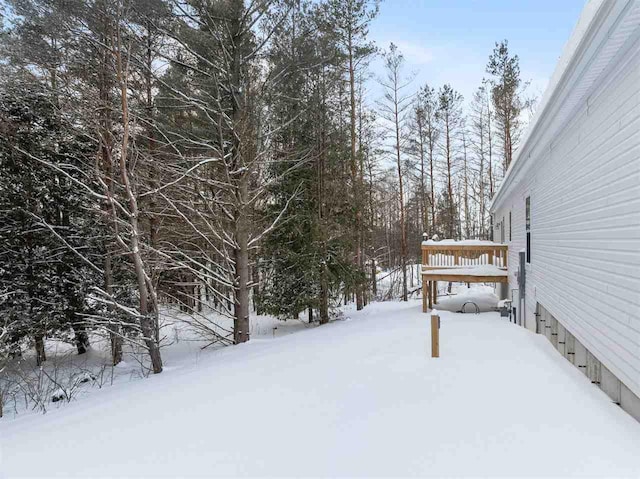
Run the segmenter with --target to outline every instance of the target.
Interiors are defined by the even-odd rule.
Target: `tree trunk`
[[[317,218],[321,247],[320,282],[319,321],[320,325],[329,323],[329,272],[327,262],[328,256],[325,223],[324,199],[326,195],[325,186],[325,176],[327,145],[326,116],[326,94],[323,87],[321,104],[322,118],[320,136],[320,154],[318,155]]]
[[[479,163],[479,202],[480,216],[479,233],[480,239],[486,239],[486,225],[485,221],[486,217],[485,196],[484,161],[485,163],[484,130],[484,116],[481,108],[479,124],[479,138],[480,142]]]
[[[488,159],[488,167],[490,198],[491,200],[493,197],[495,185],[495,181],[493,173],[492,154],[492,138],[491,115],[491,111],[489,106],[487,113],[487,125]],[[492,228],[491,229],[491,236],[493,235]]]
[[[112,365],[114,366],[118,364],[122,361],[123,355],[122,348],[123,340],[120,334],[120,325],[110,322],[108,326],[111,348],[111,353]],[[111,297],[113,293],[112,262],[111,252],[108,249],[105,257],[105,292]],[[109,309],[113,314],[113,308],[110,304]]]
[[[464,152],[463,156],[464,166],[464,175],[463,179],[464,185],[464,204],[465,226],[465,239],[470,239],[470,220],[469,197],[469,183],[468,174],[467,155],[466,138],[463,133],[463,148]]]
[[[102,164],[97,173],[103,179],[108,197],[112,198],[115,194],[114,187],[114,165],[112,159],[113,140],[112,135],[113,124],[111,114],[111,99],[110,95],[112,84],[110,80],[111,70],[111,43],[112,39],[108,17],[102,18],[104,22],[101,40],[105,47],[100,59],[100,68],[98,73],[100,120],[100,152]],[[110,335],[112,365],[118,365],[122,360],[122,338],[120,334],[120,326],[110,321],[107,326]],[[105,245],[104,276],[104,283],[105,291],[111,298],[113,295],[113,279],[111,246],[107,240]],[[102,204],[103,213],[111,225],[117,223],[108,200]],[[109,310],[113,313],[114,309],[112,305],[108,305]]]
[[[418,130],[420,165],[420,193],[421,199],[420,203],[421,209],[420,216],[423,223],[422,226],[423,233],[428,233],[429,225],[428,205],[429,201],[426,193],[425,170],[425,144],[424,140],[422,119],[420,115],[417,115]]]
[[[255,313],[259,316],[261,314],[260,295],[259,272],[258,261],[257,257],[254,257],[254,261],[252,271],[252,275],[253,289],[252,294]]]
[[[112,326],[110,333],[111,355],[112,365],[115,366],[121,362],[123,358],[122,343],[122,339],[119,333],[119,328],[116,326]]]
[[[375,261],[372,257],[371,262],[371,276],[372,288],[372,292],[374,299],[377,295],[377,280],[376,275],[377,277],[376,265]]]
[[[454,239],[456,238],[454,227],[456,219],[455,218],[455,213],[453,191],[452,165],[451,138],[451,134],[449,124],[449,118],[445,116],[445,156],[447,171],[447,192],[449,212],[448,225],[448,237]]]
[[[358,222],[359,258],[358,268],[360,275],[359,291],[361,295],[363,308],[367,305],[369,290],[367,286],[365,264],[365,217],[364,213],[365,209],[364,157],[362,140],[364,134],[362,129],[364,115],[362,109],[363,98],[362,85],[362,78],[360,78],[358,99],[359,111],[358,117],[359,121],[358,140],[358,211],[359,218]]]
[[[150,312],[148,303],[150,293],[149,289],[151,285],[147,283],[140,241],[140,233],[138,221],[139,213],[137,199],[129,179],[127,160],[129,135],[129,119],[127,81],[122,65],[122,58],[120,38],[120,32],[117,28],[116,43],[116,57],[117,75],[120,88],[123,134],[119,162],[120,174],[123,188],[129,202],[129,222],[131,233],[129,252],[133,262],[136,277],[139,296],[139,308],[141,332],[151,360],[152,369],[155,374],[162,372],[162,364],[159,347],[156,340],[157,322],[157,311]],[[153,312],[153,317],[149,314]]]
[[[244,42],[245,28],[243,21],[245,17],[244,3],[239,1],[232,4],[233,8],[231,15],[231,30],[233,38],[229,70],[232,95],[232,108],[231,115],[232,123],[231,156],[230,173],[238,178],[234,182],[234,217],[235,229],[234,233],[235,247],[233,252],[235,272],[234,283],[234,344],[250,341],[249,297],[249,222],[247,209],[249,200],[248,190],[250,173],[243,155],[248,155],[242,148],[245,142],[242,129],[243,113],[246,104],[245,95],[240,94],[244,89],[242,84],[241,69],[242,55],[240,49]]]
[[[36,362],[37,366],[41,366],[46,360],[45,344],[43,335],[35,335],[35,340]]]
[[[320,305],[319,309],[320,323],[321,325],[329,323],[329,294],[328,267],[326,263],[326,259],[323,258],[321,270],[320,293]],[[326,253],[326,244],[325,246],[325,255]]]
[[[349,32],[348,39],[348,47],[350,102],[350,169],[352,184],[354,195],[354,204],[356,219],[355,258],[356,269],[361,273],[361,230],[362,214],[360,206],[360,188],[357,168],[356,151],[356,109],[355,86],[355,68],[353,60],[353,49],[351,32]],[[356,306],[357,310],[363,309],[363,299],[362,282],[358,273],[358,278],[355,286],[356,298]]]
[[[430,193],[431,223],[432,233],[435,233],[436,229],[435,206],[435,187],[434,164],[434,150],[435,146],[432,137],[429,140],[429,158],[430,180]],[[431,131],[432,126],[430,126]]]
[[[9,350],[9,356],[11,359],[22,358],[22,352],[21,348],[20,343],[21,338],[15,334],[11,334],[8,340]]]
[[[403,301],[408,301],[407,270],[407,247],[406,226],[404,202],[403,185],[401,158],[400,133],[400,128],[398,106],[397,89],[395,92],[395,129],[396,143],[395,147],[396,151],[397,167],[399,186],[400,227],[401,229],[401,256],[402,278],[402,297]]]
[[[85,354],[90,346],[89,338],[86,329],[84,325],[76,323],[72,325],[75,334],[74,341],[75,342],[78,354],[79,355]]]
[[[234,328],[234,342],[237,344],[250,340],[249,308],[249,279],[248,236],[248,223],[243,205],[247,203],[248,189],[248,176],[244,172],[239,180],[238,191],[238,200],[240,208],[236,210],[236,239],[237,247],[235,251],[236,285],[236,294]]]

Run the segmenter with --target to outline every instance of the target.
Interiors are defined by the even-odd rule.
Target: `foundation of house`
[[[636,395],[620,380],[610,371],[583,345],[563,325],[538,302],[537,307],[537,317],[536,329],[537,333],[545,335],[550,342],[564,357],[588,377],[592,383],[606,393],[611,399],[636,420],[640,421],[640,398]]]

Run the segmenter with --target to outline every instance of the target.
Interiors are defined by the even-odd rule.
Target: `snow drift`
[[[499,318],[497,314],[463,315],[442,312],[439,359],[429,358],[428,315],[420,313],[420,301],[408,303],[376,303],[342,321],[274,339],[264,339],[202,355],[196,366],[173,370],[170,363],[162,375],[105,389],[44,416],[34,415],[3,423],[1,472],[10,477],[31,476],[61,477],[310,476],[573,476],[577,475],[640,476],[640,425],[615,405],[579,371],[564,360],[545,339]]]

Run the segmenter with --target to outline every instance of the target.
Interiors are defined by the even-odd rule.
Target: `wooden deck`
[[[437,242],[433,241],[425,241],[422,245],[422,266],[423,312],[430,310],[437,301],[437,281],[472,283],[508,283],[507,263],[508,259],[508,245],[482,241],[462,241],[458,242],[448,241]]]

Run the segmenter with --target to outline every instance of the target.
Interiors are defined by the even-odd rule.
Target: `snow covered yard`
[[[131,342],[125,342],[123,361],[116,366],[111,366],[110,339],[103,334],[94,333],[90,335],[91,346],[85,354],[78,355],[74,344],[54,339],[48,340],[46,344],[47,359],[42,368],[36,366],[35,351],[26,349],[21,357],[10,360],[0,374],[0,396],[3,401],[4,422],[16,416],[42,413],[61,408],[100,389],[145,378],[151,374],[147,351]],[[212,336],[204,331],[204,327],[214,329],[219,333],[232,332],[233,320],[210,311],[198,316],[198,325],[193,318],[180,312],[175,308],[164,308],[161,317],[161,348],[165,364],[165,371],[176,371],[196,366],[200,360],[221,346],[219,342],[212,343]],[[250,325],[252,339],[272,339],[313,327],[300,319],[283,321],[268,315],[252,315]]]
[[[116,384],[60,409],[0,423],[2,454],[0,471],[8,477],[31,476],[227,476],[232,475],[277,476],[392,476],[425,475],[448,476],[566,476],[577,475],[640,476],[640,425],[621,410],[553,349],[546,339],[500,319],[496,313],[468,314],[442,313],[441,359],[429,358],[429,316],[421,313],[419,300],[408,303],[374,303],[361,312],[349,311],[347,320],[272,339],[253,339],[250,343],[203,354],[197,364],[167,371],[148,380]]]

